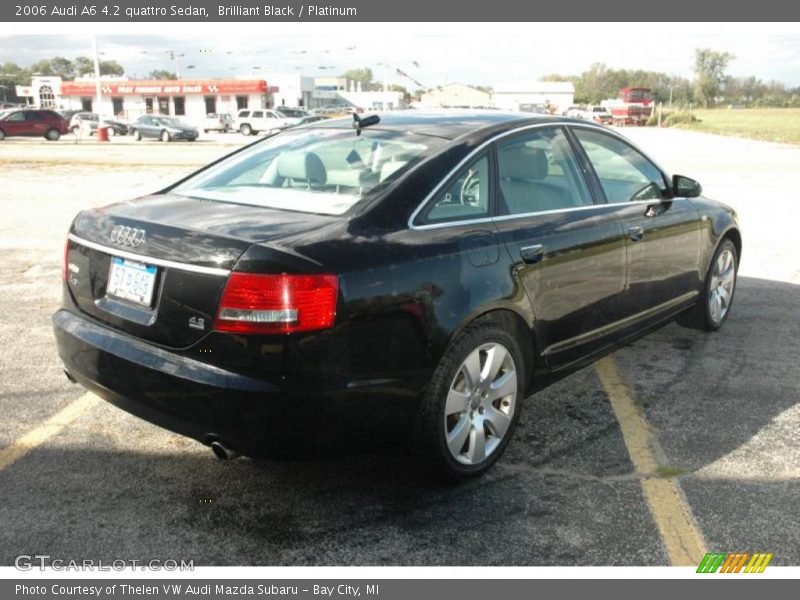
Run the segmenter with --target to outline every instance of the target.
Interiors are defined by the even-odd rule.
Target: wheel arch
[[[534,337],[534,331],[523,315],[511,308],[503,306],[501,307],[488,307],[466,319],[460,326],[453,331],[445,347],[449,347],[465,329],[474,324],[484,322],[490,322],[496,324],[514,336],[523,354],[525,381],[524,389],[528,392],[532,388],[534,369],[538,362],[537,346]]]
[[[742,241],[741,232],[735,227],[729,227],[720,237],[717,246],[727,239],[731,240],[735,247],[737,256],[737,260],[739,264],[741,263],[742,247]]]

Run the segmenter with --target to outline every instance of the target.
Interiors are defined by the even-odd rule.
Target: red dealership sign
[[[105,95],[166,95],[205,94],[213,95],[218,94],[262,94],[270,91],[265,80],[245,79],[206,79],[204,80],[149,80],[101,81],[101,92]],[[61,83],[61,96],[93,96],[95,92],[95,83],[70,81]]]

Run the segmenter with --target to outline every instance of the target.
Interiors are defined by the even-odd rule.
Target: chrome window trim
[[[111,247],[87,240],[74,234],[70,233],[67,238],[79,245],[87,247],[109,255],[138,261],[153,265],[179,270],[210,275],[227,277],[231,271],[226,269],[202,266],[163,259],[156,258]]]
[[[608,134],[631,146],[655,166],[660,172],[666,176],[666,172],[646,154],[623,136],[614,131],[589,123],[577,123],[566,121],[557,120],[549,123],[539,123],[516,128],[500,133],[481,144],[472,151],[442,178],[435,188],[424,198],[411,215],[408,221],[409,230],[422,231],[450,227],[479,224],[543,215],[611,207],[641,204],[653,204],[654,200],[631,201],[610,203],[594,204],[518,214],[483,217],[476,219],[468,219],[418,225],[414,224],[414,220],[427,204],[442,188],[448,181],[488,146],[500,139],[524,131],[546,127],[562,126],[584,128],[594,130]],[[681,199],[676,197],[669,200],[676,200]]]

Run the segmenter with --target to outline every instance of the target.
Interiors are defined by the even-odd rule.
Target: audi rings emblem
[[[113,228],[111,232],[110,239],[113,242],[120,245],[134,247],[134,248],[139,246],[144,242],[146,233],[144,229],[133,228],[128,226],[118,225]]]

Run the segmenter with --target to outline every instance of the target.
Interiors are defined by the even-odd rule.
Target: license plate
[[[152,299],[156,276],[157,267],[130,260],[113,256],[107,286],[107,294],[119,298],[131,301],[148,307],[152,305]]]

